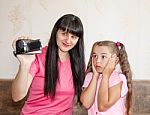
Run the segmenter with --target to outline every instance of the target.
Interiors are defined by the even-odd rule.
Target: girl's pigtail
[[[129,62],[128,59],[127,53],[126,52],[125,47],[121,42],[119,47],[118,45],[119,51],[119,59],[122,72],[126,77],[127,81],[128,88],[127,103],[127,114],[130,115],[131,115],[131,111],[132,99],[132,75]]]

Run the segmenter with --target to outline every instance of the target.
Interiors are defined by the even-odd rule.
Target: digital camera
[[[15,55],[20,54],[30,54],[41,53],[42,46],[41,43],[40,39],[35,40],[27,39],[20,39],[16,41],[16,51],[14,51],[14,53]]]

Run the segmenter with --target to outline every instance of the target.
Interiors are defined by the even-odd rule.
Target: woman
[[[59,19],[55,24],[52,31],[48,46],[44,47],[41,54],[31,55],[16,55],[20,63],[19,69],[17,74],[13,82],[12,87],[12,97],[14,101],[18,101],[25,97],[29,92],[27,100],[22,108],[21,115],[31,115],[29,114],[36,115],[72,115],[73,102],[75,94],[76,94],[78,98],[78,103],[80,99],[81,89],[84,79],[84,64],[85,66],[84,57],[84,41],[83,37],[84,32],[82,23],[80,19],[76,16],[72,14],[66,14]],[[20,37],[17,39],[29,39],[31,38],[25,37]],[[15,44],[16,40],[14,40],[13,46],[15,50]]]

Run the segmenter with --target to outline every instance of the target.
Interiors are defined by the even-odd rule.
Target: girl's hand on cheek
[[[93,76],[98,77],[99,75],[99,74],[96,70],[93,60],[93,56],[92,59],[92,64]]]
[[[116,54],[113,54],[108,61],[105,67],[104,68],[103,73],[102,71],[103,76],[105,76],[110,77],[110,76],[114,70],[116,65],[116,58],[117,58]]]

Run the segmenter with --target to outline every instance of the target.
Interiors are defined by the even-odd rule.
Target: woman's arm
[[[12,97],[14,101],[18,101],[25,97],[27,93],[33,78],[29,73],[29,70],[32,63],[35,59],[35,55],[17,55],[16,57],[20,63],[19,68],[14,80],[13,79],[12,88]],[[12,45],[13,47],[13,49],[15,49],[15,45],[17,40],[20,39],[27,39],[27,37],[20,37],[14,40]]]
[[[26,64],[20,64],[19,69],[16,75],[14,81],[13,79],[12,88],[12,97],[15,102],[16,102],[22,99],[26,96],[30,85],[32,81],[33,77],[28,73],[29,71],[30,66]]]

